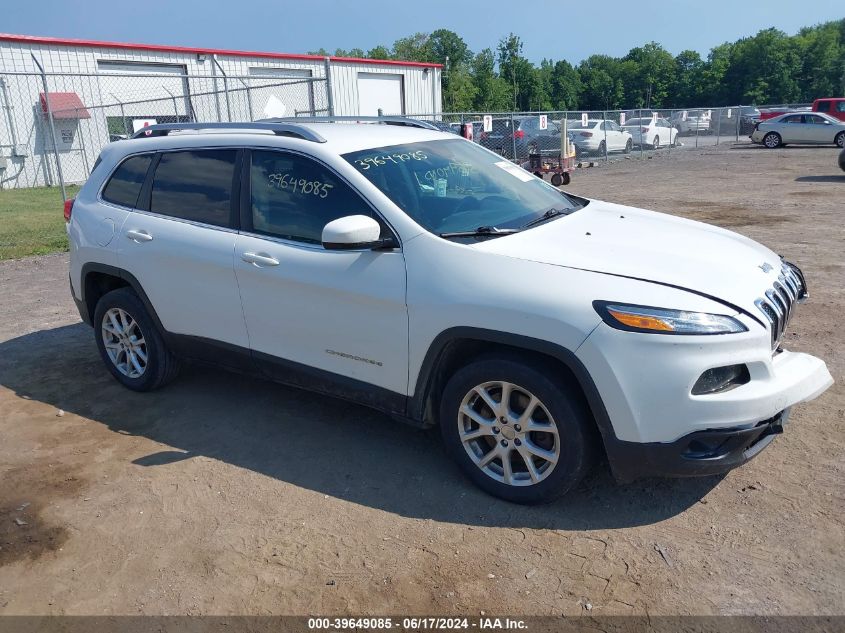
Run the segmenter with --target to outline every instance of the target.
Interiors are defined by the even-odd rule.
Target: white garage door
[[[398,74],[367,73],[361,72],[358,76],[359,112],[361,116],[377,116],[380,108],[384,115],[397,115],[404,114],[403,83],[403,76]]]

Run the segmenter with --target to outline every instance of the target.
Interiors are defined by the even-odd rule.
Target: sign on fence
[[[548,116],[544,114],[539,116],[539,129],[543,130],[547,130],[548,126]]]
[[[483,115],[483,131],[488,133],[492,131],[492,115]]]
[[[140,130],[151,125],[157,125],[157,119],[133,119],[132,123],[133,129],[133,133],[136,133]]]
[[[582,113],[581,120],[583,126],[586,127],[588,124],[589,118],[587,113]]]
[[[625,112],[621,112],[620,115],[620,126],[624,126],[626,122],[626,114]]]

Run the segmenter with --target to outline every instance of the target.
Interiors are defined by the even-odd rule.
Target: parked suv
[[[647,475],[700,475],[725,471],[753,458],[782,431],[791,406],[815,398],[833,383],[823,360],[781,346],[789,318],[808,294],[802,271],[767,248],[735,233],[676,217],[564,193],[482,147],[454,135],[403,124],[279,121],[271,123],[153,125],[133,139],[109,143],[75,201],[66,205],[71,291],[83,320],[93,326],[95,343],[109,372],[126,388],[147,392],[171,381],[183,359],[199,359],[367,405],[419,426],[439,426],[446,447],[469,478],[489,493],[520,503],[542,502],[572,489],[602,452],[620,481]]]

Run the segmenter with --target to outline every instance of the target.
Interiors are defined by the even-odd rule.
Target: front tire
[[[655,136],[655,137],[652,144],[652,149],[657,151],[660,147],[660,140],[659,136]]]
[[[764,146],[770,149],[774,149],[782,145],[782,141],[781,137],[778,133],[774,132],[769,132],[764,136],[763,141]]]
[[[845,132],[839,132],[841,133],[837,134],[834,140],[835,145],[840,148],[845,148]]]
[[[101,297],[96,306],[93,321],[97,346],[104,363],[116,380],[129,389],[136,391],[149,391],[162,386],[174,378],[178,372],[179,366],[178,360],[169,349],[137,294],[131,288],[118,288]]]
[[[626,154],[630,154],[632,150],[633,146],[632,139],[628,139],[626,142],[624,153]]]
[[[457,371],[449,381],[442,395],[440,407],[440,429],[447,449],[467,476],[484,491],[511,502],[529,504],[548,502],[569,492],[588,471],[594,459],[593,424],[577,391],[550,378],[550,372],[507,357],[486,356]]]

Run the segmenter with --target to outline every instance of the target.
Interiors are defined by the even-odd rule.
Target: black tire
[[[839,166],[844,172],[845,170],[845,149],[844,149],[839,153],[838,162]]]
[[[763,145],[770,149],[774,149],[783,145],[781,137],[778,133],[774,132],[768,132],[763,138]]]
[[[96,343],[104,363],[116,380],[129,389],[142,392],[156,389],[170,382],[179,372],[179,361],[169,349],[139,297],[131,288],[124,287],[112,291],[100,298],[95,309],[93,322]],[[114,308],[122,310],[135,321],[144,339],[147,358],[145,369],[140,376],[131,377],[122,373],[111,359],[106,350],[103,332],[103,322],[108,312]]]
[[[658,150],[660,147],[660,140],[659,136],[655,136],[652,146],[653,151],[654,150]]]
[[[845,148],[845,132],[841,132],[836,135],[836,136],[834,140],[835,145],[840,148]]]
[[[632,150],[633,146],[633,144],[632,139],[627,139],[626,144],[624,152],[626,154],[630,154]]]
[[[439,412],[441,434],[449,453],[468,477],[483,490],[492,495],[511,502],[523,504],[546,503],[564,495],[580,482],[593,464],[595,457],[595,426],[577,389],[557,381],[553,370],[527,365],[514,357],[500,356],[485,356],[458,371],[451,377],[442,394]],[[524,389],[537,397],[548,412],[557,431],[559,458],[553,466],[550,461],[540,466],[551,466],[537,483],[525,485],[509,485],[487,474],[471,458],[460,437],[458,414],[463,402],[476,387],[492,381],[505,381],[518,386],[514,402],[518,403],[524,395],[519,395],[518,389]],[[541,442],[534,433],[524,435],[524,445],[512,438],[507,458],[516,476],[528,478],[527,465],[518,451],[526,450],[529,442]],[[491,435],[481,440],[490,451],[498,451],[505,432],[503,427],[497,435]],[[494,457],[490,466],[504,472],[502,459],[496,466]],[[470,418],[460,417],[462,425]],[[540,437],[549,437],[549,433],[539,433]],[[511,423],[510,431],[518,428]]]
[[[564,172],[561,176],[563,186],[570,184],[571,180],[571,176],[569,172]]]
[[[554,172],[551,177],[551,184],[554,186],[560,186],[564,183],[562,175]]]
[[[600,156],[604,156],[607,154],[606,149],[606,143],[603,141],[601,141],[598,147],[598,155]]]

